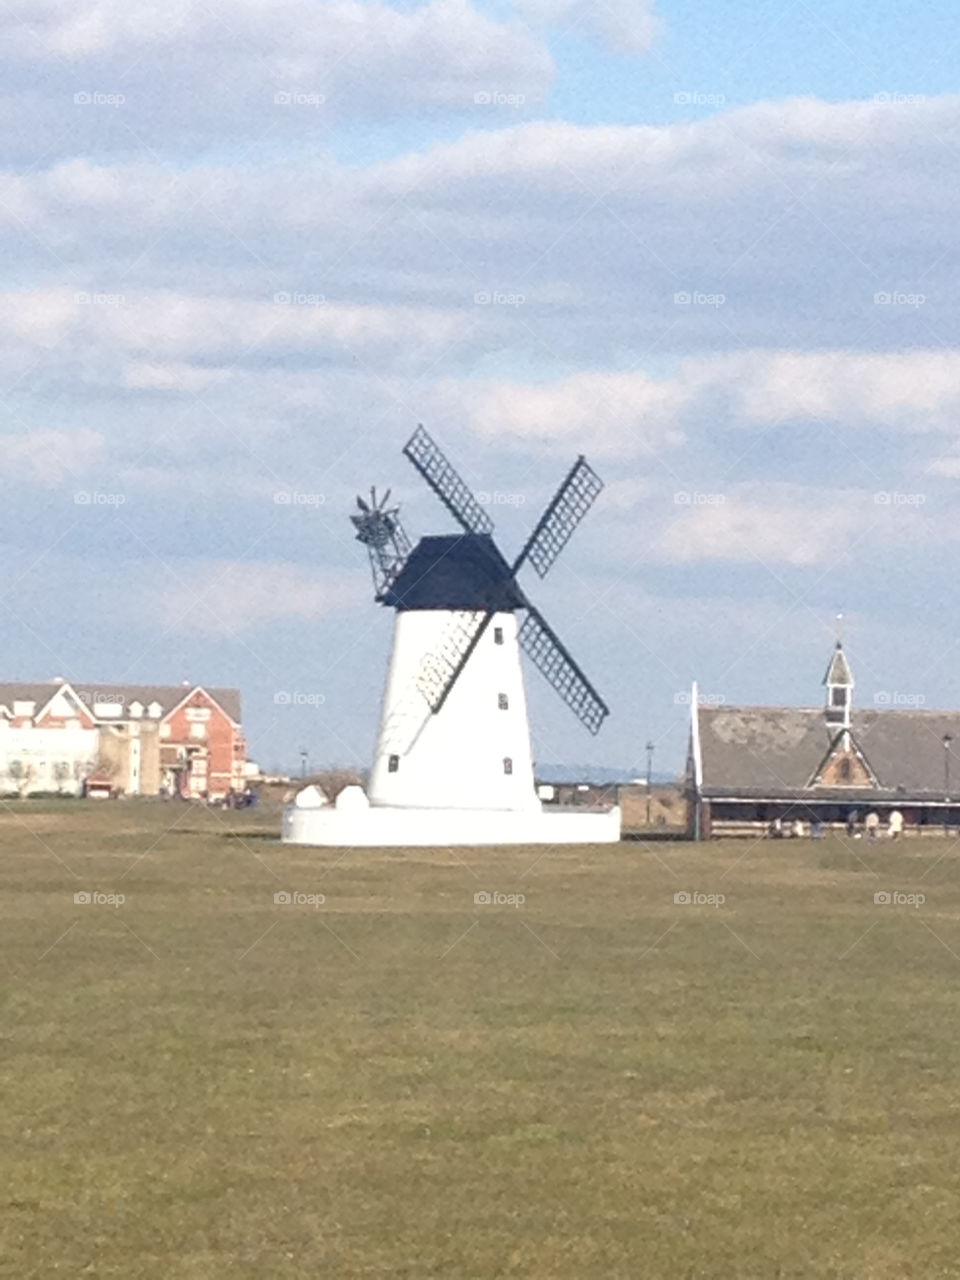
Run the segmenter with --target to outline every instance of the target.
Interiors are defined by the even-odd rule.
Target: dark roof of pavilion
[[[809,785],[837,735],[836,727],[828,730],[822,708],[700,706],[698,712],[702,767],[702,789],[704,796],[805,796],[821,798],[895,797],[943,798],[945,775],[945,735],[952,739],[949,749],[952,788],[960,795],[960,711],[898,709],[853,711],[851,722],[852,739],[877,781],[877,787],[813,787]]]

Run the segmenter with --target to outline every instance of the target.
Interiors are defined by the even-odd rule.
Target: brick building
[[[246,750],[242,729],[239,691],[190,685],[163,686],[87,684],[58,680],[47,683],[0,683],[0,792],[24,795],[40,793],[80,794],[171,795],[217,798],[243,788]]]

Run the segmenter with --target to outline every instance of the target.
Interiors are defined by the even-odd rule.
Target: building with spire
[[[878,694],[871,709],[857,709],[854,699],[855,683],[850,660],[838,639],[823,678],[824,704],[817,708],[700,705],[695,685],[691,697],[691,726],[687,776],[688,826],[692,837],[760,833],[778,818],[783,822],[820,822],[829,827],[844,828],[852,815],[862,820],[867,811],[876,810],[883,822],[893,808],[903,813],[907,830],[939,832],[960,825],[960,761],[953,758],[954,743],[960,749],[960,712],[890,706],[891,695]]]

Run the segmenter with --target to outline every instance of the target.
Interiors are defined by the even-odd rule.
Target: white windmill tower
[[[381,501],[358,499],[359,513],[351,518],[370,556],[377,602],[396,609],[394,639],[368,792],[349,787],[331,808],[311,789],[285,810],[284,839],[295,843],[347,845],[405,845],[596,842],[620,839],[619,809],[591,812],[542,807],[536,794],[520,650],[526,653],[590,731],[596,734],[608,712],[606,704],[517,582],[518,571],[529,562],[542,579],[604,486],[582,456],[576,461],[512,564],[495,545],[491,519],[424,429],[419,427],[403,451],[463,529],[459,534],[423,537],[412,550],[387,493]]]

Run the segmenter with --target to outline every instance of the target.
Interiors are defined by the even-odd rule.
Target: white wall
[[[507,810],[540,810],[540,804],[535,792],[529,730],[515,614],[499,613],[493,618],[441,711],[434,716],[417,684],[425,655],[439,650],[457,627],[462,616],[443,610],[397,611],[392,652],[369,791],[371,803],[378,806]],[[399,756],[398,770],[391,774],[388,765],[390,755]],[[498,709],[498,694],[507,694],[508,710]],[[504,774],[504,758],[512,759],[512,775]],[[495,643],[495,628],[502,628],[504,644]]]
[[[83,773],[97,760],[99,735],[97,729],[12,728],[8,726],[0,728],[0,790],[11,792],[19,790],[21,786],[10,773],[10,765],[19,761],[31,775],[24,788],[27,794],[39,791],[61,791],[67,794],[78,794],[82,788]],[[57,779],[55,766],[62,763],[67,765],[69,773],[62,781]]]

